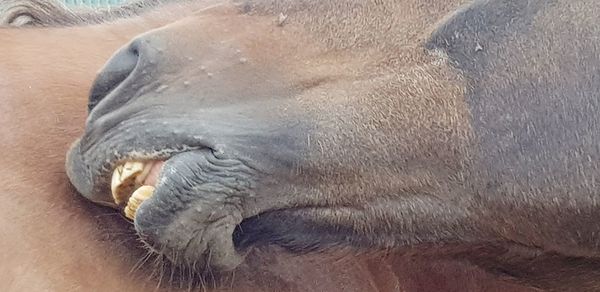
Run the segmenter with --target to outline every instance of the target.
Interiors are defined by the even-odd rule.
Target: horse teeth
[[[112,196],[116,204],[120,205],[126,202],[128,198],[135,188],[136,186],[136,179],[139,175],[143,173],[145,169],[145,164],[141,162],[126,162],[125,164],[117,166],[114,171],[112,176],[111,185],[111,190]]]
[[[142,171],[138,176],[137,174],[135,181],[138,186],[143,185],[144,181],[148,176],[149,175],[151,170],[155,163],[154,161],[150,161],[145,163]]]
[[[144,185],[136,189],[133,193],[129,199],[124,211],[125,216],[130,219],[134,220],[136,212],[139,207],[142,203],[153,195],[155,188],[151,186]]]

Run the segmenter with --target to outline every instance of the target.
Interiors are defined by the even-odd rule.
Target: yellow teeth
[[[128,162],[123,165],[118,166],[114,171],[112,176],[111,185],[111,190],[114,201],[119,205],[125,202],[129,196],[135,188],[135,180],[138,174],[142,172],[144,167],[143,163],[139,162]]]
[[[133,221],[137,210],[141,204],[143,202],[152,196],[154,192],[155,188],[152,186],[141,186],[134,192],[129,199],[124,211],[125,216]]]
[[[125,216],[132,220],[135,218],[136,211],[142,203],[153,195],[155,188],[152,186],[144,185],[144,182],[150,173],[152,168],[155,164],[155,161],[144,162],[134,161],[132,162],[127,162],[122,165],[117,166],[113,173],[111,183],[111,190],[114,201],[117,205],[121,206],[125,205],[124,212]]]

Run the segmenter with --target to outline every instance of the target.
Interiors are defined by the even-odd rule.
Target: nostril
[[[136,42],[135,42],[130,45],[120,50],[111,58],[98,75],[95,80],[90,93],[88,105],[88,110],[91,112],[95,106],[113,90],[119,86],[134,70],[138,64],[139,56],[139,51]]]

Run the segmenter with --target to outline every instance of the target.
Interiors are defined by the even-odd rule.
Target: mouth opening
[[[134,221],[136,211],[144,201],[152,197],[159,177],[165,162],[164,160],[150,160],[148,161],[129,161],[115,167],[112,175],[111,186],[111,192],[114,202],[124,213],[125,217]]]

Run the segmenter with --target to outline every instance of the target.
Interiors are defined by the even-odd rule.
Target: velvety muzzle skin
[[[134,221],[137,232],[153,249],[182,264],[200,262],[210,255],[210,265],[219,269],[232,269],[242,260],[232,243],[234,229],[245,217],[254,216],[270,207],[252,208],[260,199],[256,194],[262,189],[279,184],[287,187],[293,165],[306,158],[305,136],[310,130],[310,124],[296,108],[294,97],[299,90],[291,87],[274,66],[265,68],[242,57],[239,51],[244,47],[209,39],[204,46],[169,42],[171,37],[158,30],[138,37],[114,55],[98,76],[91,91],[89,106],[90,111],[84,136],[74,144],[68,154],[67,167],[71,182],[83,196],[102,205],[116,206],[110,190],[110,178],[116,166],[127,161],[166,160],[160,173],[154,194],[140,205]]]
[[[232,235],[235,227],[242,221],[244,201],[252,200],[254,196],[251,182],[257,178],[256,171],[235,160],[217,158],[209,150],[182,153],[168,160],[163,170],[157,189],[152,197],[144,202],[137,211],[135,219],[135,227],[142,239],[147,239],[151,242],[157,238],[168,238],[156,250],[167,255],[182,253],[170,259],[176,263],[183,264],[208,257],[208,250],[216,259],[211,265],[220,270],[232,269],[240,263],[241,259],[234,246]]]

